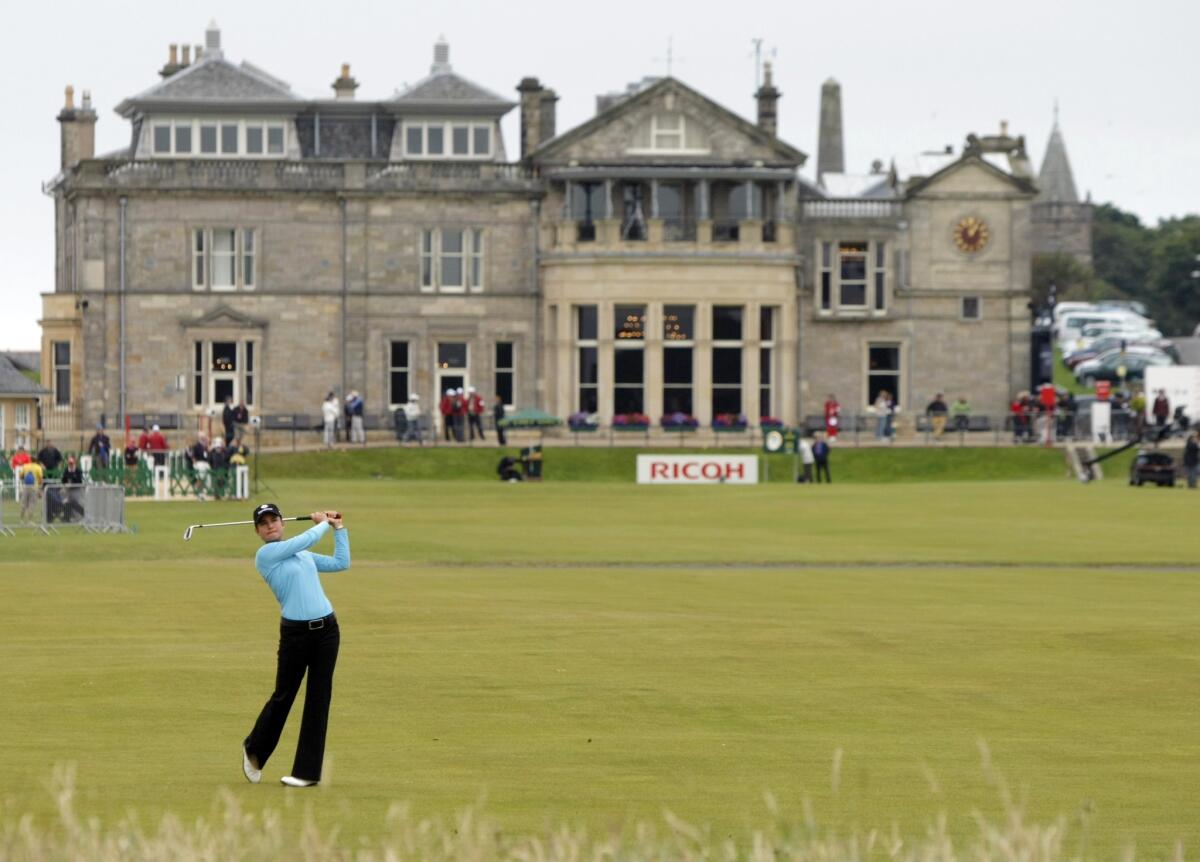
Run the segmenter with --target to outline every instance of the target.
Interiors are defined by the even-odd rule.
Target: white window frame
[[[660,318],[665,324],[667,317],[667,308],[671,306],[683,306],[692,308],[692,321],[689,334],[691,338],[681,339],[668,338],[664,327],[662,338],[662,366],[661,377],[662,381],[663,409],[664,415],[668,410],[666,389],[688,389],[692,407],[691,415],[695,416],[697,411],[696,386],[698,353],[696,347],[696,325],[700,318],[698,304],[690,302],[673,302],[661,303]],[[665,356],[667,350],[685,348],[691,351],[691,373],[688,384],[671,383],[666,381]]]
[[[982,296],[975,294],[960,297],[960,301],[959,316],[961,321],[973,323],[978,322],[983,320],[983,309]],[[976,304],[976,312],[975,316],[968,316],[966,306],[968,300],[974,300]]]
[[[649,147],[632,147],[627,150],[628,153],[645,155],[666,153],[682,155],[707,155],[711,153],[711,147],[699,148],[686,148],[688,126],[690,121],[685,113],[674,111],[652,114],[649,121]],[[679,135],[679,147],[658,146],[659,135],[675,135]],[[673,128],[662,123],[668,117],[677,117],[679,122],[677,128]]]
[[[753,324],[748,320],[750,307],[746,304],[720,302],[711,304],[709,316],[710,321],[709,376],[709,404],[714,419],[717,414],[713,406],[716,390],[738,390],[740,404],[739,415],[746,415],[747,423],[751,422],[751,417],[746,413],[747,399],[746,360],[747,327]],[[734,348],[739,350],[741,369],[739,376],[739,381],[736,385],[724,383],[720,384],[715,382],[715,349]],[[730,339],[716,339],[712,330],[715,326],[715,311],[718,306],[741,308],[742,312],[741,338],[736,340]]]
[[[457,161],[488,160],[494,158],[496,150],[496,132],[494,123],[476,121],[464,118],[452,119],[425,120],[417,119],[403,121],[401,130],[404,158],[414,160],[440,160]],[[468,131],[468,153],[454,153],[453,129],[465,127]],[[429,128],[440,128],[442,132],[442,153],[433,154],[429,152]],[[409,129],[420,129],[421,152],[414,152],[409,149]],[[488,129],[488,148],[484,153],[476,149],[477,129]]]
[[[889,284],[889,271],[887,265],[888,240],[861,238],[832,238],[824,237],[815,242],[814,258],[817,262],[814,289],[814,302],[818,316],[857,318],[886,316],[890,305]],[[842,248],[847,244],[866,244],[866,267],[864,285],[864,305],[846,305],[841,303],[843,282],[841,275]],[[827,276],[829,285],[829,305],[823,305],[823,286]],[[882,296],[882,307],[878,307],[878,296]]]
[[[393,397],[396,393],[392,392],[392,375],[398,372],[403,372],[409,385],[407,389],[411,390],[412,375],[412,361],[413,355],[412,340],[403,338],[392,338],[387,340],[388,360],[388,374],[387,383],[389,398],[389,410],[394,410],[402,407],[408,402],[410,392],[402,393],[402,400],[396,401]],[[394,347],[397,343],[406,345],[405,354],[406,364],[402,366],[393,366]]]
[[[485,289],[486,277],[486,231],[482,228],[464,226],[437,228],[422,228],[418,242],[418,287],[421,292],[432,293],[462,294],[467,292],[478,293]],[[444,283],[445,262],[449,259],[460,260],[461,284],[448,284]],[[445,250],[445,234],[450,231],[459,232],[462,237],[461,252],[449,252]]]
[[[150,133],[149,154],[156,158],[169,158],[180,157],[202,159],[219,159],[240,158],[276,160],[286,158],[289,142],[289,122],[264,118],[211,117],[191,118],[159,117],[149,120]],[[201,152],[201,128],[212,126],[216,132],[216,146],[213,152]],[[252,154],[248,148],[248,132],[250,128],[261,129],[263,150]],[[224,150],[224,128],[232,125],[237,127],[237,143],[234,151]],[[155,131],[161,128],[170,128],[169,150],[158,150],[154,139]],[[177,147],[177,131],[181,127],[191,131],[191,148],[185,152],[180,152]],[[281,142],[279,150],[272,150],[270,141],[272,131],[279,132]]]
[[[194,227],[190,230],[189,253],[191,282],[193,291],[230,292],[255,290],[260,279],[261,253],[258,227],[236,226],[216,226]],[[215,235],[219,232],[230,232],[233,236],[233,252],[220,252],[221,256],[231,253],[233,284],[214,284]],[[246,280],[246,264],[250,264],[251,280]]]
[[[572,306],[572,334],[574,345],[573,355],[574,373],[574,400],[576,411],[583,411],[583,394],[586,389],[594,394],[597,410],[599,410],[601,386],[599,337],[600,333],[600,319],[603,307],[598,303],[585,303]],[[582,383],[582,364],[579,360],[580,351],[586,348],[597,350],[597,378],[595,383]],[[587,339],[579,337],[579,320],[582,307],[589,307],[595,311],[597,331],[596,337]]]
[[[864,408],[869,408],[873,406],[869,399],[871,376],[878,376],[896,377],[896,391],[891,390],[896,404],[902,406],[907,404],[908,394],[905,388],[905,381],[908,343],[903,340],[894,340],[882,339],[878,341],[867,339],[862,342],[863,391]],[[893,348],[897,350],[897,369],[893,371],[881,371],[873,372],[870,367],[870,351],[872,347],[881,348]]]
[[[221,408],[224,401],[215,401],[215,381],[224,379],[233,381],[234,403],[243,400],[249,409],[260,402],[259,383],[261,379],[260,366],[262,359],[261,340],[257,338],[237,338],[212,337],[191,339],[192,358],[191,391],[189,398],[193,410],[200,412]],[[230,373],[213,370],[213,344],[217,342],[231,342],[235,344],[235,357],[236,369]],[[197,401],[195,395],[198,387],[202,400]]]
[[[498,382],[497,378],[502,374],[510,375],[509,388],[514,400],[505,404],[506,408],[512,408],[515,403],[515,399],[517,375],[517,342],[512,340],[494,342],[493,357],[495,364],[493,371],[494,382]],[[511,352],[510,365],[502,367],[499,363],[499,348],[500,344],[508,344]],[[499,394],[499,389],[497,385],[495,394]]]
[[[72,403],[71,386],[71,364],[72,344],[71,340],[56,340],[51,342],[51,368],[52,384],[54,392],[54,408],[60,410],[70,409]],[[67,375],[66,400],[60,400],[61,393],[58,384],[58,376],[60,371],[66,371]],[[57,349],[59,344],[65,344],[67,349],[67,361],[65,365],[58,364]]]
[[[222,227],[208,228],[209,251],[208,256],[209,288],[211,292],[232,292],[238,290],[239,278],[238,266],[239,258],[239,230],[235,227]],[[218,284],[216,280],[218,271],[218,257],[228,261],[228,270],[231,280],[228,284],[223,283]],[[227,250],[217,251],[217,237],[230,237],[230,246]]]

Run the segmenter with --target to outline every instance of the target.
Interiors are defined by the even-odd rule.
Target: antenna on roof
[[[764,45],[765,39],[760,37],[750,39],[753,46],[752,56],[754,57],[755,75],[755,91],[757,92],[762,86],[763,65],[764,61]],[[766,57],[770,59],[775,59],[777,55],[777,48],[772,48],[765,53]]]
[[[652,58],[653,62],[665,62],[666,76],[671,78],[674,63],[679,62],[684,62],[683,58],[675,57],[673,50],[673,36],[669,36],[667,49],[665,57],[658,57]]]

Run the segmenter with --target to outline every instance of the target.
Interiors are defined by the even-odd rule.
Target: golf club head
[[[195,529],[194,525],[187,527],[183,536],[184,541],[188,541],[191,537],[194,529]]]

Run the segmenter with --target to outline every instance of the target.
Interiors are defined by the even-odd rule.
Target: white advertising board
[[[1148,366],[1145,371],[1145,381],[1146,419],[1153,424],[1153,403],[1159,390],[1165,390],[1169,403],[1172,420],[1176,407],[1183,406],[1190,422],[1195,424],[1200,418],[1200,366]]]
[[[637,484],[756,484],[758,480],[758,456],[684,455],[637,455]]]

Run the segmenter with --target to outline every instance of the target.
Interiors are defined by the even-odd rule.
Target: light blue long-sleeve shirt
[[[318,572],[336,572],[349,569],[351,562],[347,529],[335,530],[335,551],[333,556],[310,553],[307,549],[317,543],[330,529],[328,522],[321,522],[294,538],[265,544],[256,552],[255,566],[280,603],[282,616],[292,620],[310,620],[326,616],[334,611],[322,588]]]

